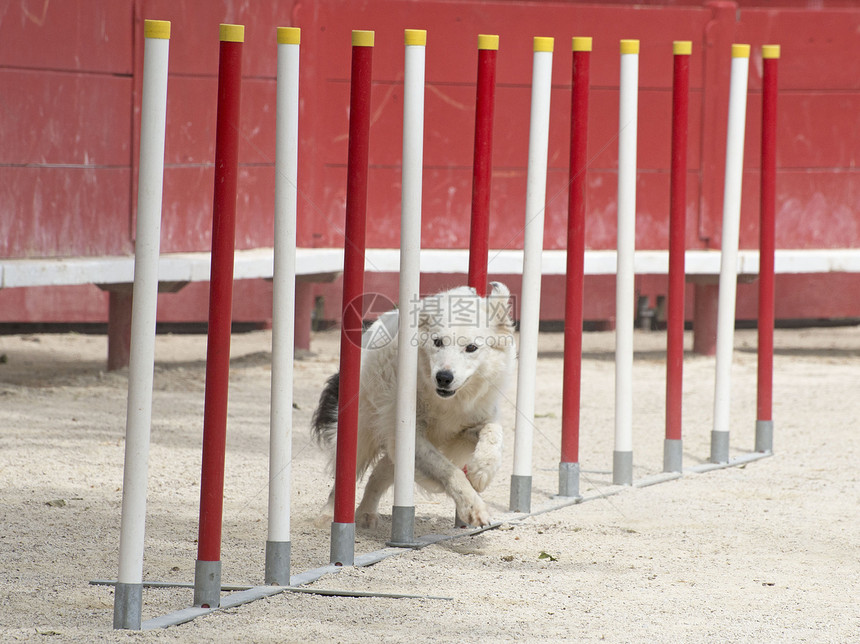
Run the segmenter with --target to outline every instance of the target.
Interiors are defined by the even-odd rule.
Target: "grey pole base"
[[[564,497],[580,497],[580,463],[569,463],[561,462],[559,465],[559,496]]]
[[[729,462],[729,432],[725,431],[711,431],[711,446],[710,463],[725,463]]]
[[[769,453],[773,451],[773,440],[774,424],[772,420],[756,420],[755,443],[755,452]]]
[[[193,606],[200,607],[216,608],[220,606],[221,580],[221,561],[205,561],[197,560],[195,566],[195,576]]]
[[[425,544],[414,539],[414,528],[415,506],[392,506],[392,533],[391,540],[385,544],[391,547],[416,548]]]
[[[265,568],[264,581],[266,585],[289,586],[290,584],[291,541],[277,542],[267,541],[265,553]]]
[[[341,566],[354,566],[355,537],[355,523],[344,523],[332,522],[331,529],[330,563]]]
[[[530,475],[526,476],[520,475],[512,475],[510,486],[509,510],[513,512],[531,512],[531,500],[532,478]]]
[[[614,485],[621,485],[630,486],[633,482],[633,455],[632,451],[620,452],[622,451],[613,451],[613,477],[612,481]]]
[[[683,472],[683,462],[682,439],[664,439],[664,449],[663,472]]]
[[[137,583],[133,584],[125,583],[117,583],[115,587],[115,596],[113,626],[114,629],[124,629],[141,630],[142,595],[143,583]]]

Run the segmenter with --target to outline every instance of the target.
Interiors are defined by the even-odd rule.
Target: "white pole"
[[[718,463],[729,462],[729,431],[731,388],[731,374],[734,333],[742,178],[749,60],[750,45],[734,44],[732,50],[727,141],[722,231],[721,264],[719,284],[714,411],[714,423],[711,438],[711,462]]]
[[[116,587],[113,626],[117,629],[141,629],[142,583],[148,466],[150,439],[158,279],[165,137],[170,22],[146,20],[141,115],[138,203],[135,246],[135,263],[128,389],[125,456],[120,537],[118,582]]]
[[[400,279],[399,286],[398,352],[397,376],[394,502],[392,516],[392,545],[414,546],[414,478],[417,372],[418,367],[417,316],[414,310],[419,298],[420,282],[419,262],[421,239],[421,214],[423,163],[425,65],[426,31],[407,29],[405,33],[405,57],[402,176]]]
[[[294,338],[295,316],[296,246],[299,90],[300,28],[278,27],[277,34],[276,147],[272,343],[272,367],[269,466],[268,533],[266,545],[265,584],[290,585],[290,505]]]
[[[513,474],[511,478],[510,511],[530,512],[535,394],[535,377],[537,366],[542,259],[546,198],[547,162],[554,38],[535,37],[533,43],[533,66],[525,218],[525,230],[520,325]]]
[[[637,140],[639,40],[621,40],[619,131],[619,154],[617,216],[616,341],[615,444],[613,458],[613,485],[632,485],[632,388],[634,305],[634,273]]]

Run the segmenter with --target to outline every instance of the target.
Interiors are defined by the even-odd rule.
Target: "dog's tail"
[[[339,389],[339,373],[335,373],[327,381],[321,393],[318,405],[313,415],[311,423],[312,434],[319,445],[333,445],[335,441],[337,430]]]

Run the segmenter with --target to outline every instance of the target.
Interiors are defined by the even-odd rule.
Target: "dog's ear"
[[[500,282],[490,282],[490,290],[487,297],[488,316],[490,324],[502,327],[510,327],[513,325],[512,314],[512,305],[510,292],[507,286]]]

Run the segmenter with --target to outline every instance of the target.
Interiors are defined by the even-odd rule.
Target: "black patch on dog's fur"
[[[337,431],[339,388],[339,373],[335,373],[327,381],[321,393],[318,405],[313,415],[311,423],[312,433],[317,443],[321,445],[328,445],[333,444]]]

